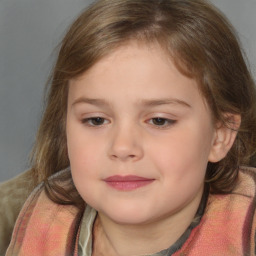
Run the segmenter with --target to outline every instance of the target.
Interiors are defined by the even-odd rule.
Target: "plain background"
[[[93,1],[87,0],[0,0],[0,162],[1,166],[0,171],[0,182],[15,176],[25,170],[29,167],[29,155],[33,145],[37,128],[40,121],[43,102],[43,94],[45,85],[55,59],[55,55],[54,50],[63,36],[67,27],[82,10]],[[248,58],[254,78],[256,77],[256,0],[211,0],[214,4],[222,10],[230,20],[237,30]]]

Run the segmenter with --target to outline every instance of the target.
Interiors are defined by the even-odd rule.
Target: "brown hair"
[[[182,73],[197,80],[201,91],[212,111],[213,119],[229,126],[229,121],[225,117],[225,113],[229,113],[241,115],[242,121],[234,144],[227,156],[218,163],[209,163],[206,178],[210,185],[212,193],[223,193],[231,191],[235,185],[237,178],[239,165],[249,165],[251,157],[255,153],[256,143],[256,100],[255,85],[246,65],[237,39],[234,30],[222,13],[205,0],[101,0],[94,3],[79,16],[71,26],[62,42],[57,61],[51,78],[46,109],[39,130],[33,156],[33,167],[40,180],[45,180],[46,188],[51,199],[59,203],[76,204],[81,204],[81,198],[77,197],[71,180],[69,189],[64,189],[46,180],[49,176],[69,166],[67,151],[65,127],[68,89],[69,80],[82,74],[102,58],[122,44],[126,43],[130,40],[136,40],[146,44],[157,43],[167,52]],[[64,180],[68,180],[71,175],[67,174]]]

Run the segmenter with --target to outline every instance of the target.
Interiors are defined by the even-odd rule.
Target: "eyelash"
[[[89,117],[91,118],[86,118],[82,120],[82,123],[88,126],[94,127],[98,127],[103,126],[105,121],[106,121],[108,120],[102,117]],[[94,124],[93,123],[95,120],[96,122],[98,118],[98,122],[99,120],[103,121],[103,124],[98,124],[100,125]]]
[[[156,117],[149,119],[148,123],[149,123],[154,126],[161,129],[162,127],[162,129],[167,128],[173,125],[177,122],[177,120],[169,119],[167,118]],[[162,125],[158,125],[155,123],[154,123],[155,121],[160,121],[160,123],[163,122],[165,123]]]
[[[147,119],[147,123],[148,123],[153,126],[159,129],[162,129],[167,128],[173,125],[177,122],[177,120],[169,119],[167,118],[155,117],[148,120]],[[86,118],[81,121],[84,124],[90,127],[100,127],[106,124],[105,122],[109,123],[110,121],[102,117],[89,117],[91,118]],[[96,124],[92,122],[99,122],[99,124]],[[160,125],[155,123],[158,122],[160,123]]]

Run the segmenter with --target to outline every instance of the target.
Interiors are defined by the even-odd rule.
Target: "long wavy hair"
[[[174,62],[178,69],[184,74],[197,80],[199,88],[211,109],[213,120],[218,121],[229,127],[230,125],[225,113],[229,113],[241,115],[241,124],[232,148],[224,159],[217,163],[209,163],[206,172],[206,181],[210,185],[211,193],[224,193],[232,191],[236,183],[239,166],[244,165],[250,165],[256,148],[256,99],[255,84],[249,71],[242,51],[234,29],[221,12],[208,2],[203,0],[100,0],[95,2],[80,14],[68,30],[60,46],[58,57],[48,84],[48,93],[45,110],[38,133],[33,153],[32,167],[39,181],[44,181],[47,193],[53,201],[63,204],[72,204],[80,206],[84,204],[76,191],[69,173],[67,172],[61,176],[62,180],[67,182],[65,187],[59,185],[48,180],[49,176],[69,166],[66,138],[66,117],[69,80],[78,76],[85,72],[98,61],[121,45],[131,40],[135,40],[147,44],[157,43]]]

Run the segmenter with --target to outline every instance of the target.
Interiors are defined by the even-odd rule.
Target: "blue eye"
[[[167,127],[175,123],[176,121],[177,120],[173,120],[164,118],[156,117],[157,118],[153,118],[149,120],[149,123],[155,126],[162,127]]]
[[[82,120],[82,123],[87,125],[90,126],[100,126],[106,124],[108,122],[105,118],[99,117],[90,117],[92,118],[87,118]]]

